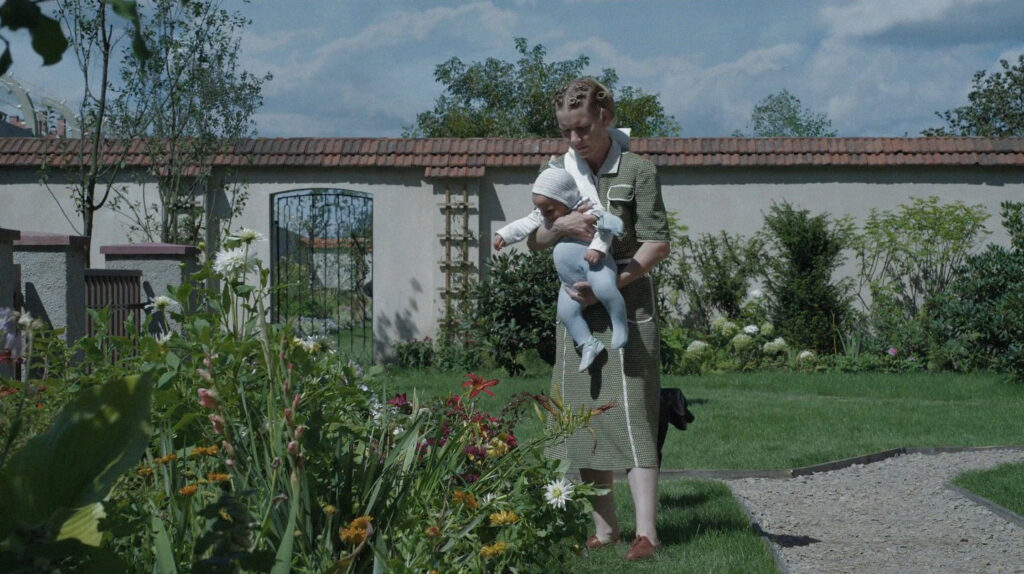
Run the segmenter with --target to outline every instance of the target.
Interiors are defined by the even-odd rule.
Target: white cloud
[[[837,37],[862,37],[880,33],[899,25],[938,22],[947,16],[951,10],[980,5],[1003,3],[1003,0],[850,0],[837,2],[821,7],[818,14],[819,19],[828,29],[830,34]]]

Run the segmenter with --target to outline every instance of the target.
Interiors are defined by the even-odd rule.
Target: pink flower
[[[304,425],[298,425],[295,429],[294,434],[296,440],[300,440],[304,434],[308,427]]]
[[[199,388],[198,391],[199,403],[202,407],[212,409],[218,407],[218,395],[213,389]]]
[[[222,434],[225,421],[222,416],[215,414],[209,414],[209,420],[213,427],[214,432],[218,434]]]
[[[286,421],[290,424],[293,422],[293,417],[292,410],[289,406],[284,409],[284,416]]]
[[[299,449],[299,443],[294,440],[288,443],[287,448],[288,453],[293,455],[297,453]]]
[[[890,356],[895,357],[896,357],[898,352],[897,348],[893,347],[890,347],[887,352]]]

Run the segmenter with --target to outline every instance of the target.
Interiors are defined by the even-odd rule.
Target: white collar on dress
[[[596,187],[596,180],[592,170],[586,160],[578,156],[571,147],[565,155],[565,168],[573,177],[582,196],[588,198],[595,204],[600,205],[599,197]],[[622,153],[629,150],[629,128],[608,128],[608,133],[611,140],[611,144],[606,159],[598,171],[598,175],[617,174]]]

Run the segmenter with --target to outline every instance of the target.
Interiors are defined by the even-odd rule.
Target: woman
[[[562,326],[558,330],[553,385],[573,411],[614,403],[614,408],[592,419],[593,434],[583,429],[549,451],[549,456],[571,460],[571,467],[579,469],[583,480],[610,490],[608,494],[594,499],[595,534],[586,541],[592,550],[618,541],[620,536],[612,490],[614,470],[627,470],[636,514],[636,536],[625,558],[635,560],[651,556],[660,544],[656,529],[658,466],[656,447],[660,377],[659,337],[655,311],[654,287],[648,272],[669,254],[669,227],[654,164],[628,151],[628,141],[610,129],[614,119],[614,103],[609,90],[591,78],[578,78],[559,91],[555,99],[556,119],[571,148],[565,155],[551,160],[551,167],[563,167],[574,174],[582,193],[587,185],[607,211],[623,219],[624,234],[613,242],[612,253],[619,265],[618,285],[626,301],[630,327],[627,347],[601,356],[588,371],[577,373],[580,357]],[[537,230],[529,241],[532,250],[547,248],[566,236],[588,241],[593,237],[595,218],[575,211]],[[610,348],[611,326],[608,316],[582,277],[568,292],[587,309],[584,315],[594,334]]]

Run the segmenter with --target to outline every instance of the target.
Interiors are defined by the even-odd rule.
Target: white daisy
[[[574,485],[562,477],[549,483],[545,488],[545,498],[548,504],[559,509],[565,509],[566,502],[571,501],[574,489]]]
[[[256,241],[262,241],[265,237],[259,232],[250,228],[243,228],[234,235],[228,238],[232,240],[238,241],[245,245],[250,244]]]
[[[255,256],[251,255],[245,247],[240,247],[221,251],[216,254],[213,266],[215,271],[227,277],[232,277],[246,271],[254,269],[256,265],[256,260]]]
[[[168,310],[173,311],[179,311],[181,308],[180,303],[170,297],[163,295],[158,295],[152,299],[147,307],[151,310],[155,310],[163,312]]]

